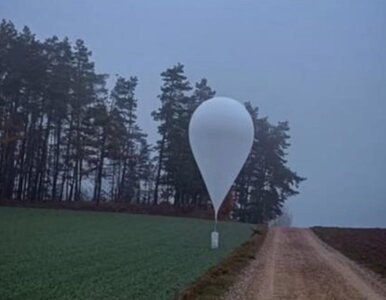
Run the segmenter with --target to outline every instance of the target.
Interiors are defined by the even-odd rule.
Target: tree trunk
[[[158,205],[158,197],[161,173],[163,157],[164,148],[166,139],[166,135],[164,134],[163,134],[160,147],[160,150],[158,162],[158,166],[157,173],[155,181],[155,187],[154,192],[153,205]]]

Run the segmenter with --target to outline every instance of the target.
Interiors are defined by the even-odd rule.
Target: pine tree
[[[50,75],[48,77],[47,96],[49,100],[52,126],[50,149],[51,154],[50,157],[49,166],[51,181],[50,180],[51,189],[50,196],[51,200],[61,200],[59,189],[59,177],[63,169],[63,160],[64,144],[63,133],[68,120],[67,116],[70,109],[70,103],[72,87],[72,50],[68,38],[59,41],[57,37],[49,38],[45,43],[45,50],[48,57],[49,63],[47,71]]]
[[[299,176],[286,165],[286,150],[289,146],[288,141],[289,137],[288,133],[289,127],[287,122],[279,122],[278,125],[271,125],[266,118],[257,118],[258,110],[247,103],[246,106],[252,117],[255,128],[255,136],[251,152],[241,172],[236,181],[235,187],[238,208],[236,212],[236,216],[240,221],[247,222],[258,223],[267,222],[281,215],[284,202],[288,197],[298,194],[297,190],[299,183],[306,179]]]
[[[19,60],[18,54],[22,52],[21,46],[18,40],[18,34],[13,23],[2,20],[0,27],[0,117],[0,199],[8,199],[12,197],[14,178],[13,172],[16,147],[16,142],[20,139],[22,127],[17,127],[17,111],[19,108],[19,96],[22,73],[18,64]]]
[[[124,137],[125,143],[122,149],[121,160],[119,167],[118,191],[117,196],[118,201],[125,200],[130,203],[135,198],[139,188],[139,178],[137,173],[138,161],[138,141],[144,136],[136,123],[137,117],[137,100],[135,97],[135,90],[138,81],[136,77],[130,77],[127,81],[124,77],[119,77],[111,94],[112,106],[115,113],[124,124],[125,132]]]
[[[209,198],[203,181],[191,151],[188,135],[189,123],[194,110],[203,102],[215,96],[215,92],[207,84],[207,79],[202,79],[195,84],[195,88],[191,97],[185,98],[184,109],[178,118],[179,131],[178,141],[179,140],[178,154],[172,155],[174,156],[177,173],[175,171],[173,183],[176,191],[175,204],[177,206],[200,206],[206,208]]]
[[[88,108],[92,104],[96,101],[96,97],[94,88],[98,80],[94,70],[94,63],[90,61],[91,53],[87,48],[82,40],[77,40],[74,47],[73,56],[73,91],[70,103],[70,122],[67,137],[68,146],[67,151],[67,164],[72,166],[71,174],[67,172],[67,177],[72,178],[72,182],[68,181],[67,192],[67,200],[69,201],[76,200],[74,201],[80,200],[82,187],[82,170],[85,157],[84,156],[84,149],[83,132],[82,124]]]
[[[158,204],[158,200],[160,191],[160,186],[163,185],[165,190],[169,190],[173,189],[173,181],[178,171],[179,151],[181,138],[181,134],[187,133],[180,130],[181,126],[178,121],[185,108],[184,106],[188,100],[187,92],[192,89],[184,73],[184,65],[178,64],[161,73],[163,84],[159,98],[161,102],[161,107],[152,113],[154,120],[159,121],[158,132],[162,138],[157,142],[158,158],[153,201],[154,205]],[[178,199],[180,195],[178,189],[174,198]]]

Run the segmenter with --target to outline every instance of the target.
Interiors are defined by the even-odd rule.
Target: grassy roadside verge
[[[265,239],[268,227],[264,226],[259,226],[257,230],[254,230],[250,238],[226,257],[217,265],[211,268],[201,276],[190,286],[175,297],[176,300],[207,299],[219,299],[227,292],[228,288],[232,286],[236,279],[242,269],[247,266],[250,261],[254,259]]]

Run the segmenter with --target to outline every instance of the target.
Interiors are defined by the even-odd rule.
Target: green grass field
[[[217,250],[209,250],[209,237],[214,222],[194,219],[93,212],[15,208],[0,207],[0,299],[155,299],[172,299],[177,292],[184,288],[233,249],[247,239],[250,233],[249,225],[226,222],[219,224],[221,248]]]

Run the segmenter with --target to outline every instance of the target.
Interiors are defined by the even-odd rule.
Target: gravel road
[[[370,271],[359,266],[321,241],[308,229],[274,228],[269,231],[265,241],[256,258],[243,272],[236,283],[225,297],[226,300],[247,299],[300,299],[304,300],[323,299],[351,300],[362,299],[386,299],[386,287],[385,282]]]

